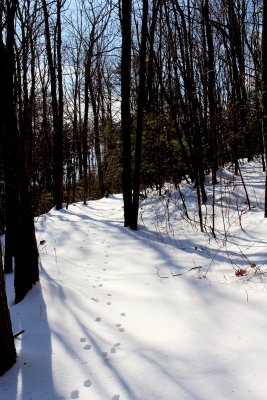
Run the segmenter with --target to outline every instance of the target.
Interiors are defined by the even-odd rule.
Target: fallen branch
[[[171,267],[170,269],[173,277],[178,276],[180,276],[184,274],[193,270],[199,269],[199,270],[203,267],[201,266],[197,266],[193,267],[186,271],[181,273],[173,274]]]
[[[203,267],[201,266],[195,266],[197,267],[193,267],[184,272],[174,274],[171,268],[170,267],[171,274],[173,277],[180,276],[184,275],[186,273],[190,272],[190,271],[198,269],[199,270]],[[163,276],[159,274],[159,269],[160,268],[156,267],[157,269],[157,273],[158,277],[160,277],[162,279],[166,279],[170,277],[171,276]]]

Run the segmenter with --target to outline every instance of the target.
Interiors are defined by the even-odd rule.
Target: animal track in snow
[[[91,345],[88,344],[84,346],[83,349],[86,350],[90,350],[91,349]]]
[[[70,396],[71,399],[75,399],[79,398],[79,391],[78,390],[74,390],[74,392],[73,390]]]
[[[114,347],[110,349],[111,354],[112,353],[116,353],[116,348]]]
[[[101,318],[100,317],[96,317],[95,320],[96,322],[100,322],[101,320]]]
[[[111,400],[119,400],[120,399],[120,395],[117,394],[113,396]]]
[[[91,300],[95,302],[99,302],[100,301],[96,298],[93,298],[92,296]]]
[[[108,305],[109,305],[113,304],[110,302],[105,303]]]
[[[84,337],[80,338],[80,342],[86,342],[86,338],[82,338]]]
[[[92,382],[88,379],[89,380],[84,381],[84,386],[87,387],[91,387],[92,386]]]
[[[115,325],[118,329],[119,327],[118,331],[120,332],[124,332],[125,331],[123,327],[122,329],[121,323],[120,325],[119,323]]]
[[[121,313],[121,316],[126,316],[126,313]]]

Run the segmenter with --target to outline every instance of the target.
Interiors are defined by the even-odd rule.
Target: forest
[[[84,202],[123,192],[124,210],[124,226],[138,230],[139,197],[146,198],[150,189],[156,190],[159,196],[164,195],[166,181],[179,191],[181,181],[192,182],[196,193],[200,231],[205,231],[201,206],[207,202],[205,179],[210,176],[215,191],[218,169],[228,163],[233,166],[235,175],[242,177],[239,160],[260,157],[264,172],[267,137],[267,2],[254,0],[70,0],[1,0],[0,5],[0,232],[5,235],[4,264],[0,268],[0,376],[14,364],[16,355],[4,286],[4,275],[15,271],[15,302],[19,303],[39,278],[38,251],[34,228],[34,217],[47,212],[53,207],[58,210],[78,201]],[[216,221],[213,202],[211,232],[214,238]]]

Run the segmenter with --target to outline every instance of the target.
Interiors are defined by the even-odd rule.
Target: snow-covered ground
[[[140,229],[135,232],[123,227],[123,211],[122,196],[116,195],[96,201],[90,201],[87,206],[78,203],[60,211],[53,210],[36,219],[36,230],[40,254],[40,281],[20,304],[15,305],[12,290],[12,276],[7,276],[7,288],[14,333],[24,329],[24,333],[15,339],[18,356],[16,365],[0,379],[0,400],[55,400],[59,399],[110,400],[265,400],[267,391],[267,260],[266,256],[267,236],[267,220],[263,218],[264,176],[259,163],[250,163],[241,166],[251,203],[249,210],[241,180],[225,168],[220,175],[222,184],[215,187],[216,239],[211,236],[211,205],[202,207],[206,232],[200,233],[195,190],[183,182],[180,188],[184,196],[189,217],[188,221],[178,192],[159,198],[152,195],[141,204]],[[211,204],[212,187],[207,184],[208,197]],[[235,276],[242,268],[244,276]]]

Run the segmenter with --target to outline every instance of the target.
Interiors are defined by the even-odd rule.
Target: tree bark
[[[122,162],[123,166],[122,179],[122,183],[124,206],[124,226],[130,226],[132,219],[132,182],[131,159],[131,122],[130,99],[131,75],[131,28],[132,0],[122,0],[121,17],[122,42],[121,59],[121,123],[122,135],[123,149]]]
[[[10,369],[16,361],[16,350],[15,348],[11,321],[7,303],[7,299],[5,289],[5,282],[3,270],[2,259],[2,252],[1,241],[0,244],[0,376]]]
[[[135,160],[134,172],[133,181],[133,199],[132,214],[131,229],[136,230],[138,225],[139,196],[140,194],[140,179],[142,156],[142,144],[143,124],[143,120],[144,110],[146,99],[146,58],[147,36],[148,3],[148,0],[143,0],[143,12],[142,21],[141,40],[140,55],[139,78],[139,86],[137,106],[137,118],[136,137]]]
[[[263,9],[262,32],[262,106],[263,110],[262,123],[262,128],[264,143],[265,159],[267,155],[267,1],[264,0],[263,5]],[[264,217],[267,218],[267,173],[266,171],[265,194],[265,206]]]
[[[53,202],[57,209],[62,209],[63,193],[63,109],[62,86],[61,45],[61,1],[57,1],[57,45],[56,49],[57,57],[57,70],[53,60],[51,40],[49,25],[49,18],[47,6],[45,0],[42,0],[45,27],[46,47],[48,64],[50,75],[52,105],[53,121],[53,141],[54,145],[53,164]],[[58,85],[57,82],[57,74],[58,76]],[[57,94],[57,89],[58,91],[58,97]]]

